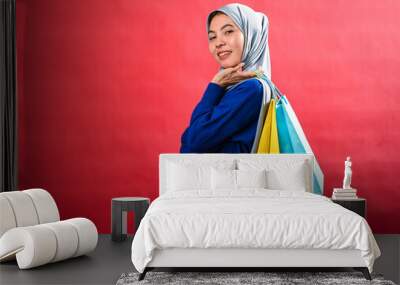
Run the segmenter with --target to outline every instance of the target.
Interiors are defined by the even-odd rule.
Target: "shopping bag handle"
[[[284,96],[272,81],[263,73],[257,73],[257,77],[266,81],[270,88],[272,92],[272,98],[277,99],[277,101],[278,103],[283,96]]]

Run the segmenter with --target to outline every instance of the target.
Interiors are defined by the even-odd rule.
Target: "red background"
[[[65,0],[17,0],[18,95],[19,121],[19,189],[39,187],[49,190],[56,200],[63,219],[80,216],[92,219],[101,233],[110,233],[110,199],[119,196],[146,196],[154,199],[158,192],[158,154],[179,152],[180,137],[190,118],[192,110],[201,97],[208,83],[218,70],[218,66],[209,53],[206,32],[206,17],[210,11],[229,1],[197,1]],[[353,185],[361,196],[367,198],[367,219],[375,233],[400,233],[399,149],[400,137],[400,56],[400,1],[373,1],[272,0],[241,2],[268,15],[270,22],[269,40],[272,66],[272,79],[291,101],[325,174],[325,194],[330,196],[333,187],[341,187],[345,156],[350,155],[353,160]]]

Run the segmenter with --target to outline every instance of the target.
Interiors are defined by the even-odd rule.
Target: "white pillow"
[[[238,169],[243,170],[256,170],[267,169],[267,188],[277,190],[302,191],[311,191],[311,178],[310,168],[306,160],[302,160],[284,161],[276,159],[276,160],[271,159],[267,160],[257,159],[252,160],[238,159]]]
[[[267,178],[265,169],[259,170],[249,170],[251,171],[243,170],[239,170],[219,169],[211,168],[211,190],[222,190],[220,189],[228,190],[238,190],[242,188],[267,188]]]
[[[170,163],[168,167],[167,189],[173,191],[180,191],[198,189],[206,189],[210,187],[208,178],[209,176],[210,167],[202,167],[190,165],[185,165],[173,163]]]
[[[167,167],[166,172],[167,176],[166,179],[166,185],[167,191],[174,191],[197,190],[211,190],[211,167],[218,169],[235,169],[235,161],[214,161],[206,163],[204,162],[199,162],[197,163],[190,160],[179,160],[177,161],[168,161],[166,167]]]
[[[307,188],[306,175],[306,171],[304,167],[299,167],[297,168],[283,171],[273,170],[269,170],[267,173],[268,189],[280,190],[297,191],[302,191],[307,192],[306,186]]]
[[[211,189],[214,190],[223,189],[236,190],[236,170],[224,169],[219,169],[211,168]]]
[[[266,169],[263,169],[259,170],[236,170],[237,178],[237,187],[240,188],[267,188],[267,173]]]

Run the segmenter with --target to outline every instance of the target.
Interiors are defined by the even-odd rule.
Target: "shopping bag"
[[[271,99],[268,109],[266,118],[263,127],[257,151],[257,153],[279,153],[279,145],[277,128],[276,117],[275,103],[275,99]]]
[[[290,119],[288,115],[285,107],[286,97],[282,96],[278,103],[276,105],[276,110],[277,124],[279,144],[281,153],[306,153],[303,145]]]
[[[291,143],[293,150],[286,153],[313,153],[312,149],[301,126],[299,121],[289,101],[285,96],[281,96],[280,100],[280,104],[287,120],[292,128],[291,132],[293,137]],[[323,181],[324,177],[321,169],[318,163],[316,158],[314,162],[313,177],[313,193],[323,194]],[[280,151],[284,154],[286,152]]]
[[[277,143],[280,153],[309,153],[315,156],[310,146],[298,119],[289,101],[278,89],[266,75],[259,76],[268,84],[272,93],[271,96],[273,104],[270,104],[267,113],[264,125],[266,125],[266,132],[267,134],[269,129],[268,124],[271,122],[274,115],[277,129],[278,142]],[[315,157],[313,172],[313,193],[323,194],[323,184],[324,176],[316,158]],[[261,136],[256,136],[256,140],[253,146],[258,145],[258,150],[264,143],[268,146],[269,140],[271,137],[266,136],[263,137],[261,132]],[[260,119],[257,128],[257,134],[261,128],[264,133],[264,126],[260,126]],[[269,113],[272,113],[270,122],[268,119]],[[271,105],[275,106],[272,110]]]

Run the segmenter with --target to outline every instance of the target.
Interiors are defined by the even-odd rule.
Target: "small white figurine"
[[[348,156],[345,162],[344,178],[343,183],[343,189],[352,189],[351,185],[352,171],[351,167],[352,165],[351,158],[349,157]]]

